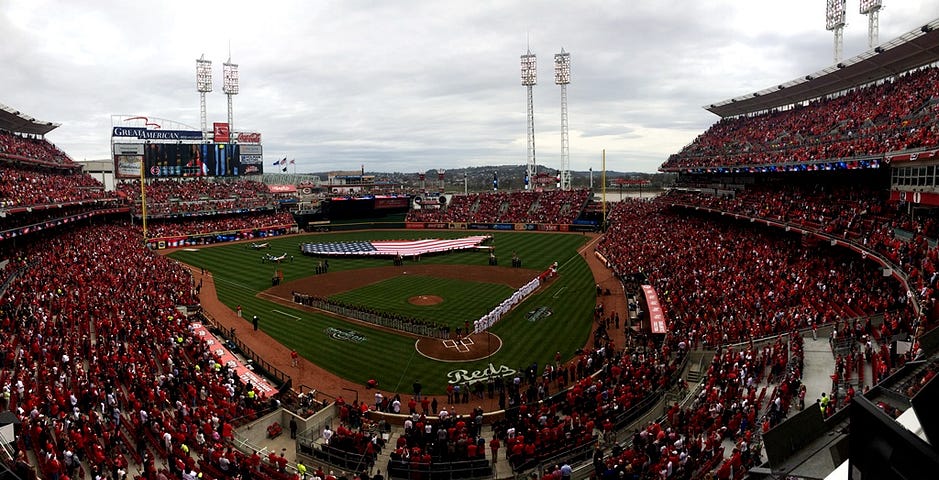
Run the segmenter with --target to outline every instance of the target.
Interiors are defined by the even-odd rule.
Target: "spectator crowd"
[[[479,193],[466,195],[455,195],[447,206],[427,207],[409,210],[407,220],[411,222],[454,222],[477,223],[523,223],[546,224],[570,224],[579,217],[590,196],[589,190],[580,189],[576,190],[524,191]]]
[[[775,109],[765,113],[724,118],[711,127],[678,153],[671,156],[662,166],[665,171],[727,166],[762,165],[850,158],[939,145],[939,105],[930,101],[939,95],[939,68],[927,67],[897,77],[787,109]]]

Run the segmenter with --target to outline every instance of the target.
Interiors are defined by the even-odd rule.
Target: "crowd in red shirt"
[[[81,458],[92,471],[77,473],[94,478],[100,473],[119,479],[118,470],[126,469],[129,456],[143,467],[147,479],[157,477],[154,455],[165,457],[172,471],[191,467],[194,461],[187,450],[208,456],[222,449],[215,445],[232,434],[232,423],[238,418],[254,418],[254,412],[264,407],[228,366],[216,363],[207,345],[192,332],[190,321],[175,307],[195,304],[192,276],[184,266],[141,247],[139,230],[119,225],[82,226],[49,238],[36,238],[13,259],[4,272],[5,276],[21,270],[0,301],[3,334],[2,383],[7,387],[3,402],[23,420],[20,448],[34,451],[46,478],[74,478],[80,465],[70,459]]]
[[[103,186],[99,181],[87,174],[75,174],[54,173],[0,165],[0,209],[66,204],[91,200],[112,199],[116,198],[113,193],[105,191]]]
[[[867,155],[880,155],[886,152],[939,145],[939,106],[929,104],[929,100],[939,95],[939,68],[931,67],[906,74],[895,79],[854,89],[841,95],[813,101],[806,105],[767,113],[725,118],[716,123],[678,153],[673,155],[661,166],[665,169],[676,169],[727,166],[760,165],[848,158]]]
[[[876,265],[849,253],[821,246],[813,250],[800,248],[800,238],[772,234],[762,229],[671,211],[664,200],[653,202],[629,201],[617,204],[611,213],[611,226],[597,248],[621,276],[645,271],[649,282],[659,293],[673,335],[691,342],[714,346],[806,328],[814,323],[829,323],[839,317],[855,317],[907,306],[902,303],[905,296],[899,283],[884,277]]]
[[[213,217],[200,217],[177,219],[171,221],[153,222],[148,223],[147,238],[157,238],[205,235],[246,230],[270,230],[273,235],[276,230],[285,230],[297,224],[291,212],[253,212],[241,214],[224,215]]]
[[[65,165],[73,165],[72,161],[67,155],[52,144],[44,139],[40,138],[33,138],[1,130],[0,131],[0,156],[4,156],[17,159],[29,159]]]
[[[221,181],[198,178],[186,179],[153,179],[146,183],[147,214],[154,217],[169,216],[220,214],[242,211],[247,209],[276,208],[277,200],[270,192],[263,182],[247,180]],[[117,186],[118,191],[133,202],[136,214],[141,212],[141,192],[139,180],[120,182]]]
[[[413,209],[408,212],[407,221],[414,222],[450,222],[570,224],[580,215],[590,196],[589,190],[581,189],[566,191],[560,190],[540,191],[489,192],[454,196],[446,207]]]
[[[906,274],[911,291],[928,311],[932,311],[936,301],[935,293],[939,278],[939,249],[929,247],[928,238],[936,238],[937,230],[936,222],[930,218],[918,220],[888,204],[884,189],[857,185],[842,185],[792,184],[784,187],[752,187],[739,191],[732,197],[721,197],[689,192],[671,192],[661,200],[669,204],[682,205],[693,208],[702,207],[799,226],[810,231],[815,231],[853,242],[860,247],[880,254]],[[917,315],[904,316],[901,325],[903,331],[913,331],[916,327]],[[900,238],[896,230],[906,231],[910,238]]]

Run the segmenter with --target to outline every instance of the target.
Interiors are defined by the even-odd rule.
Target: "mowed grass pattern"
[[[417,275],[402,275],[329,297],[350,304],[367,305],[376,310],[451,326],[451,331],[463,327],[466,321],[471,327],[473,322],[490,311],[505,299],[512,295],[513,289],[503,284],[466,281]],[[433,305],[415,305],[408,300],[415,295],[433,295],[442,298],[443,302]]]
[[[300,354],[333,373],[361,384],[372,378],[378,379],[383,390],[407,392],[415,379],[420,379],[429,394],[443,394],[451,371],[462,369],[470,372],[483,369],[490,363],[521,369],[533,363],[540,365],[553,360],[556,351],[566,360],[585,345],[593,327],[592,313],[595,301],[594,282],[589,267],[577,251],[587,239],[579,234],[550,234],[519,232],[492,232],[500,263],[507,262],[514,251],[522,259],[524,267],[541,270],[558,261],[559,276],[494,326],[491,331],[503,339],[505,347],[488,360],[466,363],[444,363],[425,358],[416,353],[413,338],[373,329],[322,314],[305,312],[277,304],[255,295],[271,286],[271,278],[276,270],[282,271],[286,281],[310,276],[320,259],[299,255],[299,244],[309,242],[462,237],[480,233],[471,232],[395,230],[316,234],[270,239],[272,249],[262,252],[251,250],[244,244],[226,244],[189,252],[182,250],[172,253],[171,257],[211,272],[215,280],[219,299],[234,310],[240,304],[247,326],[254,314],[259,315],[261,329],[287,347],[296,349]],[[422,257],[421,263],[487,265],[488,259],[486,252],[468,251]],[[391,265],[391,259],[361,258],[329,258],[330,271],[348,270]],[[324,331],[329,327],[357,330],[368,338],[359,344],[331,339]],[[294,261],[275,265],[261,263],[260,257],[267,252],[279,255],[285,252],[294,256]],[[542,306],[552,309],[553,314],[536,322],[526,321],[525,313]],[[475,299],[476,291],[461,292],[458,298]],[[364,305],[381,307],[380,302],[370,299]],[[325,392],[334,395],[342,392]]]

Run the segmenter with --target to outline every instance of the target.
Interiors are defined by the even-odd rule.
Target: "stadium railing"
[[[474,460],[432,463],[428,465],[421,465],[416,468],[412,468],[411,464],[400,461],[390,460],[387,465],[387,472],[389,477],[410,479],[419,478],[430,480],[443,480],[469,478],[491,478],[494,472],[488,458],[482,458]]]

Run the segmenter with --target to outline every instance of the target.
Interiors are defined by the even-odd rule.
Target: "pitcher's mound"
[[[426,306],[435,305],[443,302],[443,298],[435,295],[416,295],[418,296],[413,296],[408,299],[408,302],[413,305],[420,306]]]

